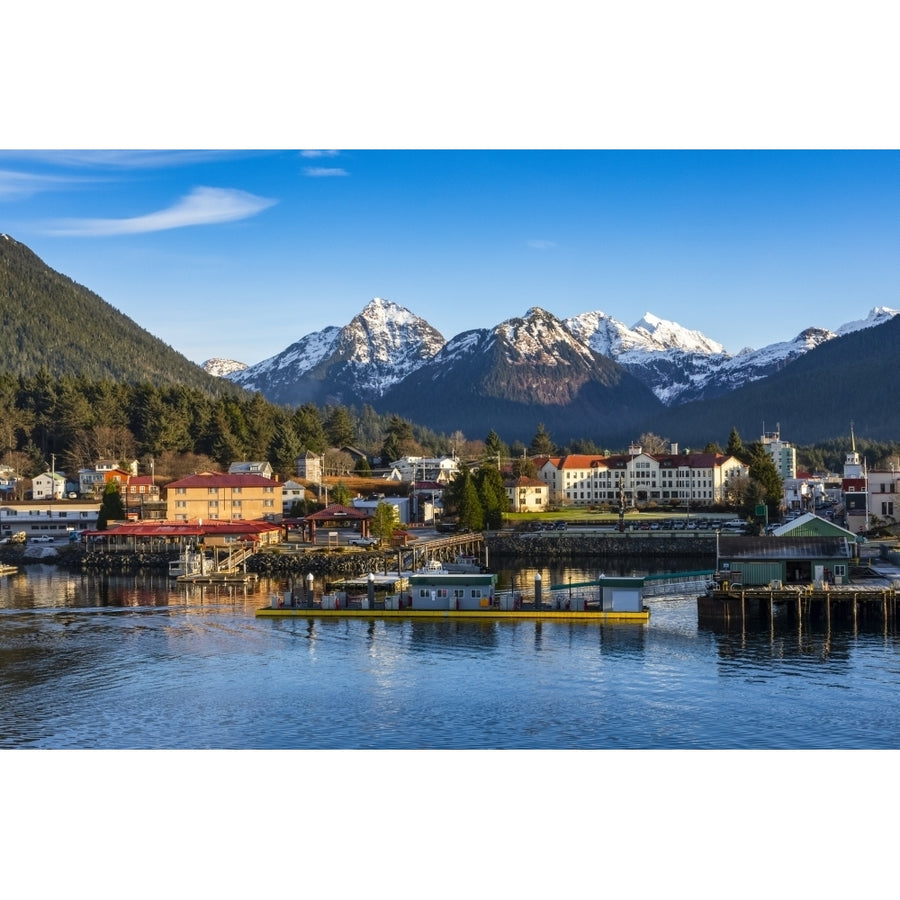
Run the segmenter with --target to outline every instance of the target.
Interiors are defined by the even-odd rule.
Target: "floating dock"
[[[467,621],[514,621],[518,620],[543,621],[575,621],[600,623],[627,622],[641,624],[649,621],[650,613],[648,607],[638,612],[556,609],[548,606],[540,609],[526,608],[503,610],[496,608],[477,610],[405,609],[386,609],[382,607],[371,609],[353,607],[336,609],[324,609],[319,606],[307,607],[286,607],[273,608],[267,607],[256,610],[256,617],[330,618],[446,620]]]
[[[176,583],[205,584],[242,584],[255,583],[258,579],[257,573],[233,572],[213,572],[204,574],[192,574],[177,576]]]

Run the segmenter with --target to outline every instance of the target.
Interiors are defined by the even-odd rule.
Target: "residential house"
[[[0,465],[0,494],[4,499],[8,499],[16,495],[20,491],[22,480],[11,466]]]
[[[131,478],[137,476],[136,468],[134,471],[124,469],[106,462],[102,462],[93,467],[80,469],[78,473],[78,494],[84,497],[99,497],[104,491],[108,483],[112,481],[118,483],[123,494],[125,486]]]
[[[282,484],[255,474],[237,474],[206,472],[188,476],[170,483],[166,488],[167,515],[170,520],[256,520],[269,518],[282,514]]]
[[[314,482],[321,482],[323,475],[323,457],[308,451],[296,460],[296,473],[297,477]]]
[[[160,503],[160,489],[152,475],[140,476],[136,475],[129,477],[124,485],[120,486],[120,490],[127,517],[150,518],[165,518],[164,505]]]
[[[66,490],[66,479],[64,473],[48,471],[32,478],[32,496],[33,500],[64,499]]]
[[[540,511],[548,508],[549,498],[549,486],[539,478],[531,478],[522,476],[517,478],[504,480],[504,486],[509,502],[509,509],[513,512],[523,512]]]
[[[458,474],[459,470],[458,460],[454,457],[427,458],[412,456],[408,456],[390,463],[389,470],[404,482],[427,481],[434,481],[446,485]]]
[[[293,480],[289,479],[282,484],[282,510],[284,515],[289,515],[295,502],[303,502],[305,499],[306,490],[304,486]]]
[[[256,474],[269,479],[273,479],[273,469],[270,463],[266,461],[258,461],[256,462],[247,461],[243,462],[232,462],[228,470],[229,474]]]

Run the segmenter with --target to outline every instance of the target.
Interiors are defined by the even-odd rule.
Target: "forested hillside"
[[[817,444],[836,438],[848,438],[852,421],[856,435],[875,441],[892,441],[900,437],[900,408],[891,400],[900,367],[900,317],[895,317],[884,324],[836,338],[816,348],[769,377],[712,400],[688,404],[665,411],[647,424],[647,428],[668,435],[683,445],[699,445],[731,427],[736,427],[741,434],[757,436],[778,426],[785,439],[797,444]]]
[[[53,376],[76,375],[91,379],[183,385],[203,389],[214,394],[236,393],[237,389],[227,381],[215,378],[145,330],[93,292],[50,268],[28,248],[7,235],[0,235],[0,372],[29,377],[44,369]]]

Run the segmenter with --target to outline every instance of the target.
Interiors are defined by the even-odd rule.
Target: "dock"
[[[198,573],[178,576],[175,581],[178,583],[203,584],[243,584],[254,583],[259,579],[256,573],[239,572],[213,572],[202,574]]]
[[[873,585],[822,586],[811,585],[803,587],[766,587],[712,588],[697,598],[698,619],[701,624],[750,626],[762,624],[772,625],[779,620],[799,626],[806,624],[821,624],[828,628],[838,626],[878,625],[886,629],[896,625],[899,594],[895,586]]]
[[[569,610],[546,607],[538,609],[534,608],[467,610],[425,609],[346,608],[330,609],[315,606],[311,607],[297,607],[261,608],[256,610],[255,615],[262,618],[315,618],[404,619],[450,621],[544,621],[574,621],[606,624],[619,623],[630,623],[643,624],[649,622],[650,612],[647,608],[637,612],[590,610]]]
[[[0,564],[0,576],[16,574],[18,571],[18,567],[6,564]]]

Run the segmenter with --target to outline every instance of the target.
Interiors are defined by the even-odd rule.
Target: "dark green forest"
[[[211,394],[238,393],[239,389],[228,381],[214,377],[141,327],[90,290],[50,268],[26,246],[4,235],[0,240],[0,370],[18,376],[31,377],[45,369],[56,375],[80,376],[98,381],[103,380],[178,385],[201,389]]]

